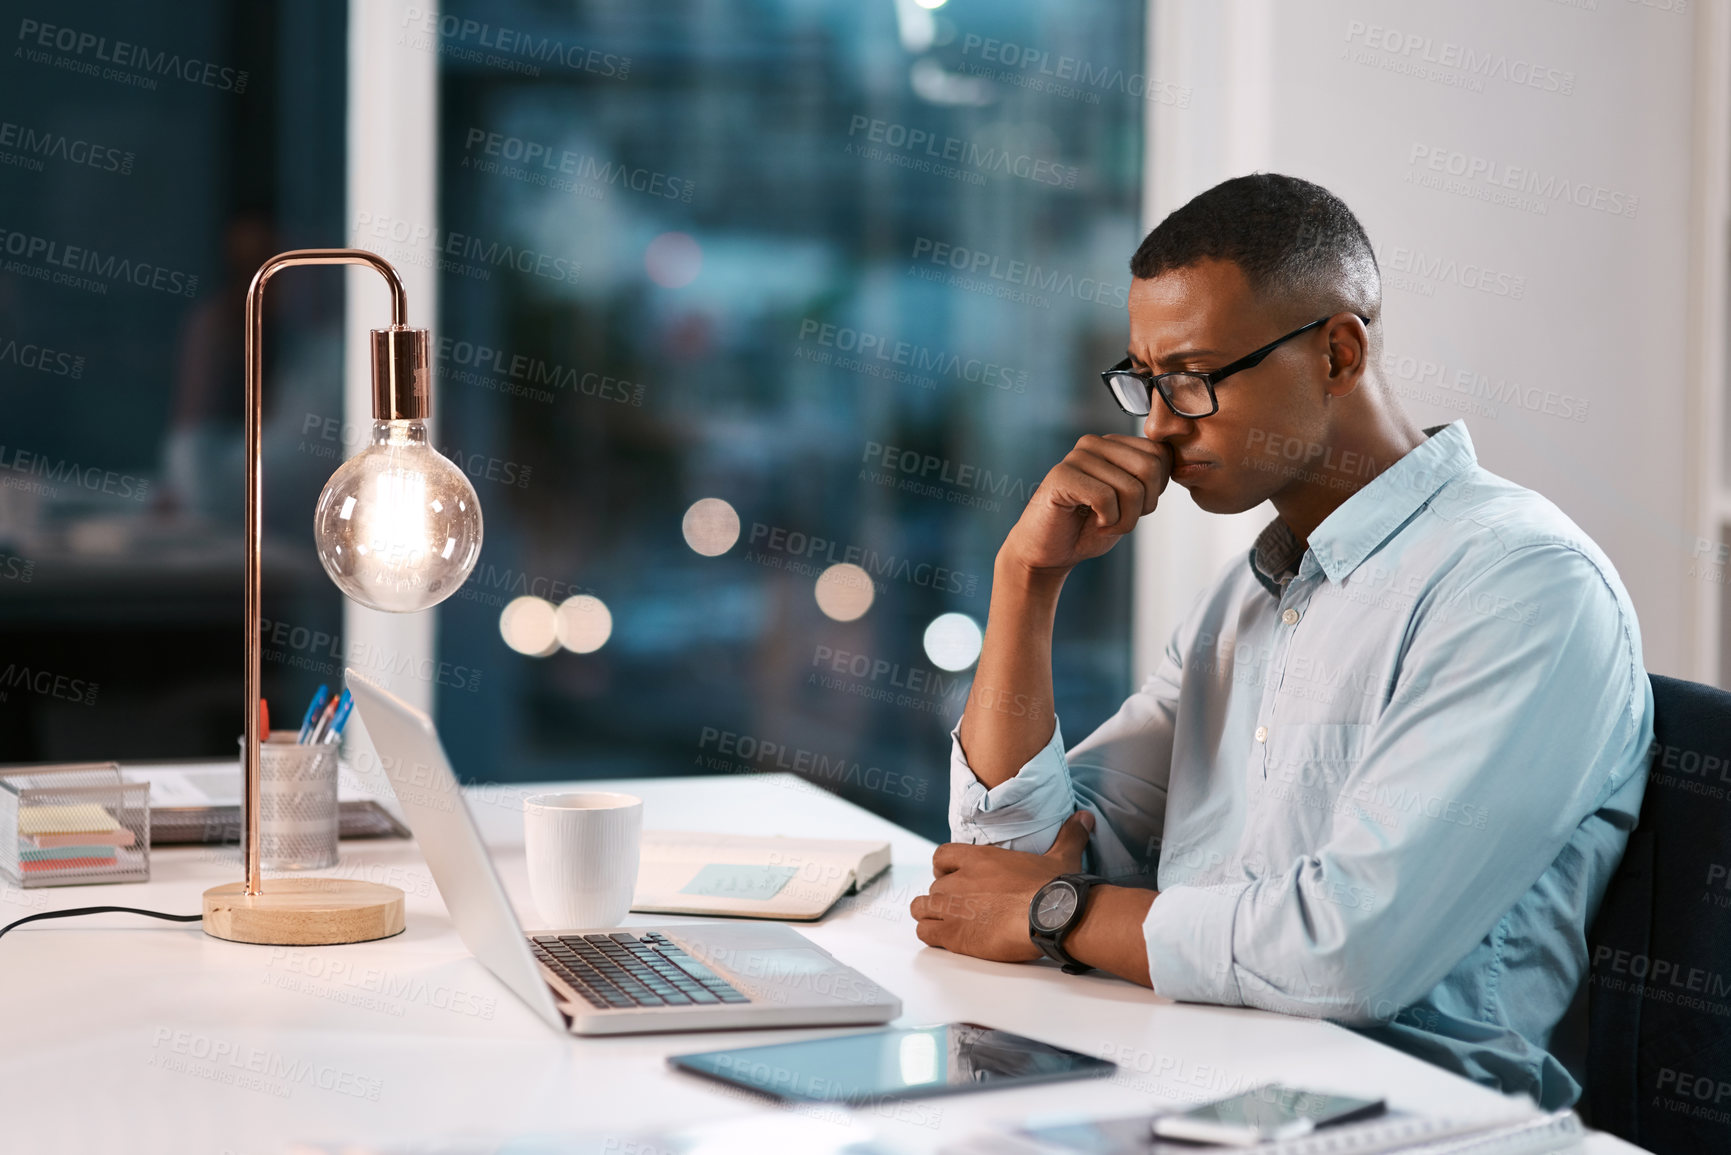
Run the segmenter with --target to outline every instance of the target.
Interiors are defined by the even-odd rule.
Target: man
[[[997,555],[986,639],[969,701],[952,740],[951,842],[935,853],[932,890],[911,904],[922,942],[982,958],[1022,962],[1046,955],[1141,983],[1168,997],[1329,1018],[1476,1080],[1557,1108],[1579,1098],[1578,1062],[1556,1029],[1586,973],[1585,932],[1640,809],[1653,709],[1634,611],[1610,560],[1551,502],[1481,468],[1462,422],[1421,430],[1404,414],[1380,370],[1381,282],[1368,238],[1347,206],[1319,185],[1261,173],[1211,188],[1161,222],[1132,257],[1129,358],[1106,377],[1122,407],[1146,415],[1142,436],[1086,436],[1044,479]],[[1105,552],[1154,509],[1170,479],[1209,513],[1237,513],[1271,501],[1276,513],[1249,554],[1220,571],[1172,636],[1159,667],[1104,725],[1068,751],[1052,711],[1051,638],[1058,594],[1072,566]]]

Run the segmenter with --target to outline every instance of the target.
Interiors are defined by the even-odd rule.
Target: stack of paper
[[[19,867],[22,872],[37,874],[74,873],[110,868],[115,864],[119,848],[134,845],[134,832],[123,827],[106,808],[95,803],[24,805],[19,812]]]

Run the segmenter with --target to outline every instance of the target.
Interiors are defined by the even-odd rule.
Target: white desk
[[[187,925],[114,914],[28,924],[0,940],[0,1147],[8,1151],[197,1155],[263,1155],[302,1141],[361,1150],[538,1133],[590,1138],[580,1149],[633,1151],[625,1136],[774,1111],[759,1101],[666,1069],[665,1055],[825,1033],[760,1031],[580,1039],[552,1032],[463,950],[415,844],[393,840],[344,843],[337,875],[391,882],[407,890],[407,932],[391,940],[334,948],[273,948],[220,942]],[[902,997],[905,1024],[974,1020],[1117,1060],[1117,1078],[926,1100],[894,1116],[860,1111],[852,1117],[897,1149],[932,1151],[993,1122],[1068,1111],[1126,1115],[1161,1103],[1214,1099],[1266,1080],[1386,1096],[1395,1108],[1471,1116],[1499,1109],[1495,1094],[1334,1025],[1247,1010],[1170,1003],[1126,982],[1037,966],[992,964],[921,946],[906,907],[926,887],[933,844],[786,774],[581,784],[641,795],[648,827],[891,840],[893,872],[803,933]],[[154,850],[151,881],[144,885],[0,890],[0,923],[43,909],[109,904],[195,914],[205,887],[239,877],[239,860],[209,849]],[[472,788],[469,800],[526,926],[539,926],[529,901],[522,854],[521,797],[539,786]],[[796,1120],[846,1131],[849,1122],[833,1109]],[[1596,1154],[1639,1150],[1603,1134],[1588,1144]],[[630,923],[679,921],[634,914]]]

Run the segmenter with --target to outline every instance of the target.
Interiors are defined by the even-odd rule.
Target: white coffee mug
[[[524,800],[525,847],[532,900],[550,930],[606,929],[618,926],[630,908],[639,867],[642,801],[633,795],[605,792],[575,792],[534,795]]]

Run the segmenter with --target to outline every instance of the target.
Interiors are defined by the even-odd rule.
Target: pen
[[[320,684],[304,715],[297,739],[299,743],[307,743],[311,737],[313,729],[329,697],[329,690],[327,684]]]
[[[346,688],[342,693],[337,707],[330,724],[322,738],[323,743],[334,743],[339,739],[352,709],[352,697]]]
[[[323,734],[336,710],[338,703],[338,699],[332,698],[324,705],[319,714],[308,737],[308,744],[317,744],[322,740]]]

